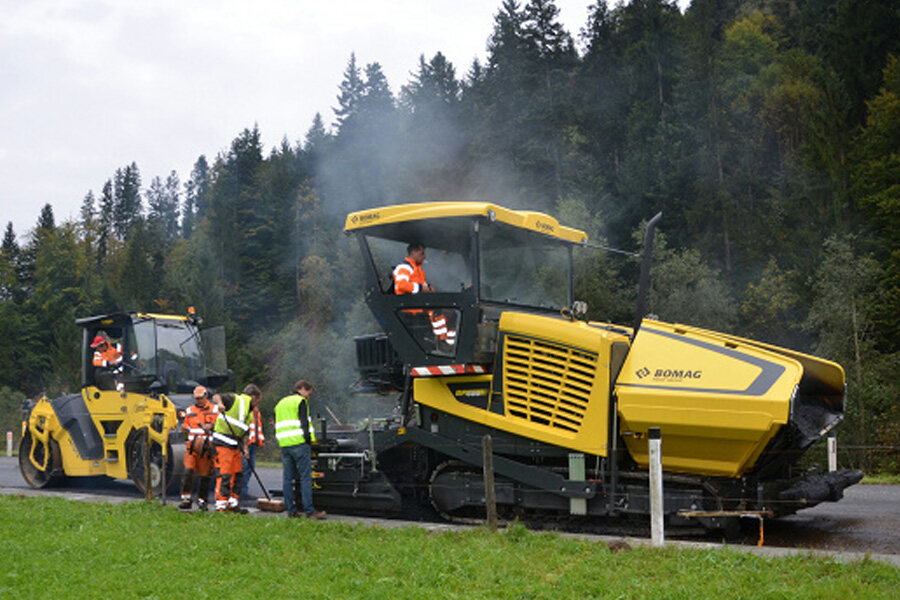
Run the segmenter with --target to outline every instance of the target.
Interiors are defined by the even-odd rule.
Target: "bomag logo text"
[[[691,379],[700,379],[702,375],[702,370],[678,369],[656,369],[653,374],[654,379],[676,380]]]
[[[542,231],[551,233],[555,231],[555,228],[553,224],[547,223],[537,220],[535,223],[535,228]]]
[[[359,216],[359,221],[363,223],[375,220],[380,219],[380,212],[373,212],[371,213],[366,213]]]

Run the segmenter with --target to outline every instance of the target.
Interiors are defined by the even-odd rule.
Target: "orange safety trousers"
[[[195,471],[201,476],[208,476],[212,470],[213,464],[213,459],[208,454],[198,455],[189,449],[185,452],[184,459],[184,464],[185,470],[191,470]]]
[[[238,506],[238,501],[242,480],[242,457],[240,449],[217,445],[215,462],[217,477],[215,493],[217,510],[221,511]]]
[[[199,476],[198,493],[198,499],[206,502],[210,485],[210,475],[213,465],[213,457],[207,452],[201,451],[200,455],[192,451],[190,443],[184,457],[184,464],[185,470],[182,485],[181,494],[182,500],[190,500],[193,491],[194,485],[195,474]]]

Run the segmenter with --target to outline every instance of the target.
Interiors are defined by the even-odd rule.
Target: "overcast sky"
[[[145,187],[155,175],[164,178],[174,169],[184,183],[196,159],[204,153],[211,162],[244,129],[257,124],[267,151],[286,137],[292,144],[301,140],[318,111],[328,127],[333,123],[338,89],[351,52],[356,52],[358,66],[379,62],[395,94],[409,79],[423,53],[428,60],[439,50],[454,64],[458,78],[466,74],[474,58],[484,61],[486,44],[501,0],[253,0],[0,0],[0,228],[11,220],[20,243],[36,222],[41,206],[50,202],[58,222],[77,217],[82,200],[90,189],[97,195],[116,169],[136,161]],[[577,40],[593,0],[556,0],[562,23]]]

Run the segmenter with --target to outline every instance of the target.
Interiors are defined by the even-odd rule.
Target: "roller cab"
[[[200,332],[199,320],[192,316],[119,312],[80,319],[75,323],[83,329],[82,354],[82,386],[79,391],[56,398],[44,397],[25,406],[19,458],[20,470],[27,483],[38,488],[63,482],[66,477],[105,476],[120,479],[132,479],[142,493],[146,491],[148,465],[150,473],[150,488],[160,491],[165,460],[168,486],[177,486],[183,464],[184,440],[178,428],[180,414],[192,401],[191,392],[196,385],[216,386],[227,384],[231,378],[225,365],[224,329],[217,327]],[[92,340],[101,335],[119,349],[123,357],[122,364],[114,368],[94,366]],[[149,462],[144,459],[149,447]]]

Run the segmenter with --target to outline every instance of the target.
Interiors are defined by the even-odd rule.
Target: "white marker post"
[[[837,470],[837,446],[836,433],[832,431],[828,433],[827,442],[828,466],[829,473]]]
[[[648,428],[649,468],[649,486],[651,521],[651,546],[656,547],[664,547],[663,490],[661,452],[661,435],[660,428]]]
[[[7,457],[11,457],[13,448],[13,432],[8,429],[6,439],[6,453]]]

